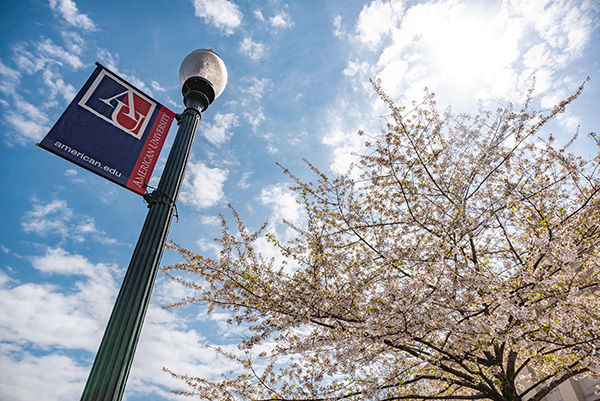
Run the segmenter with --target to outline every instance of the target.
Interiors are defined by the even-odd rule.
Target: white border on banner
[[[157,105],[157,103],[150,99],[142,93],[133,88],[118,77],[104,69],[98,74],[98,75],[79,102],[78,105],[100,118],[108,122],[119,129],[139,140],[141,139],[147,127],[149,121]],[[118,122],[101,114],[86,104],[92,94],[105,76],[126,88],[129,96],[129,104],[133,103],[133,95],[134,93],[145,101],[152,105],[151,106],[142,124],[137,133],[137,134],[118,124]]]

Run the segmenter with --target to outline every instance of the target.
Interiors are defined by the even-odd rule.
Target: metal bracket
[[[178,222],[178,215],[177,206],[175,202],[168,196],[163,192],[156,189],[150,193],[144,194],[143,199],[148,205],[149,210],[153,205],[158,204],[162,204],[170,206],[176,210],[174,215]]]

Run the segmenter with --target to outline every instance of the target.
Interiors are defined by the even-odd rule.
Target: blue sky
[[[384,126],[386,112],[367,80],[376,76],[397,101],[421,99],[425,85],[437,93],[441,106],[452,104],[455,111],[474,112],[478,99],[493,109],[508,102],[521,103],[534,75],[538,83],[533,106],[546,110],[574,91],[587,76],[592,77],[580,99],[550,127],[560,142],[580,126],[582,135],[599,129],[600,91],[600,5],[596,0],[432,1],[290,1],[204,0],[140,1],[4,0],[0,6],[0,163],[3,206],[0,225],[0,400],[78,400],[147,210],[142,198],[35,146],[48,131],[93,70],[97,60],[174,111],[183,110],[177,72],[185,55],[198,48],[212,47],[225,61],[230,77],[225,91],[203,115],[178,206],[179,220],[173,223],[169,238],[193,250],[213,256],[217,248],[212,240],[220,231],[217,216],[231,202],[252,228],[268,220],[269,231],[284,239],[290,236],[280,219],[302,224],[303,215],[277,162],[303,177],[311,176],[301,159],[305,157],[332,174],[343,173],[363,144],[356,133],[359,129],[375,134]],[[161,371],[164,365],[176,372],[214,378],[228,367],[205,344],[232,345],[241,333],[225,324],[226,315],[218,312],[209,315],[199,306],[166,311],[159,308],[184,296],[186,292],[159,275],[125,395],[126,400],[177,400],[169,391],[183,386]],[[150,184],[157,183],[176,130],[172,128]],[[178,262],[177,256],[166,251],[163,264]],[[588,151],[584,144],[576,150],[584,155]],[[272,254],[273,249],[264,244],[263,253]]]

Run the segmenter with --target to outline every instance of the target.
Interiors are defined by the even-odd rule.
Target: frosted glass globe
[[[181,65],[179,75],[180,83],[182,87],[186,80],[193,77],[199,77],[208,81],[212,84],[215,95],[215,99],[221,95],[227,83],[227,70],[223,61],[212,49],[199,49],[192,52],[186,56]]]

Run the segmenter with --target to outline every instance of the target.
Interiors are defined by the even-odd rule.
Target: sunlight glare
[[[494,85],[505,88],[514,83],[511,65],[519,55],[518,48],[519,27],[501,26],[502,16],[493,15],[491,11],[485,13],[463,7],[457,7],[450,10],[448,14],[439,18],[435,25],[431,25],[428,38],[423,38],[427,41],[428,55],[433,71],[445,84],[462,93],[472,93],[485,84],[492,87],[492,92]]]

